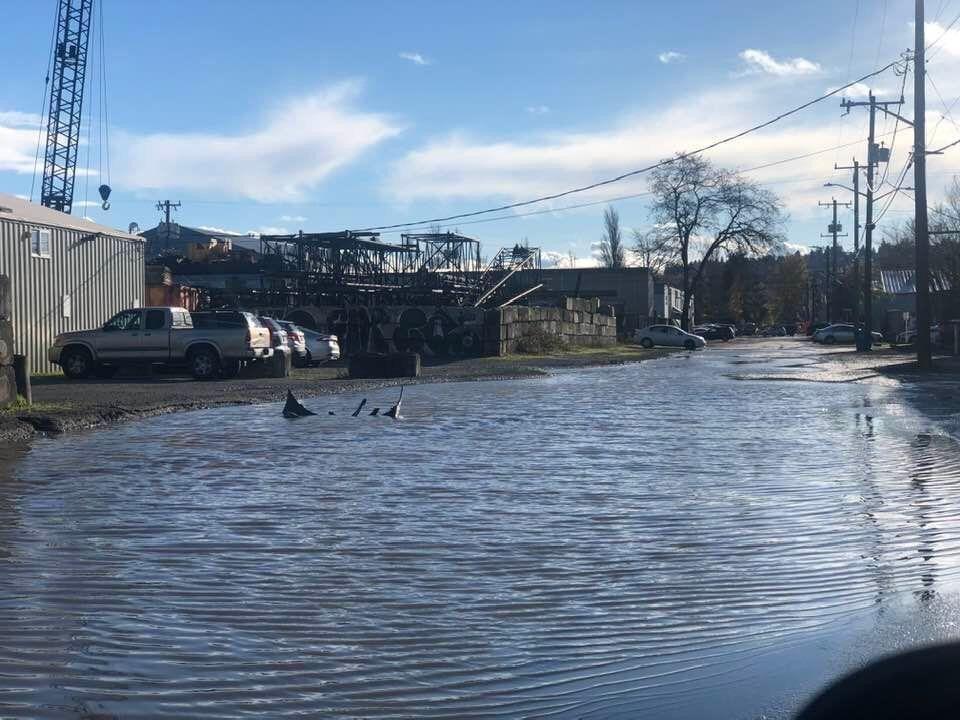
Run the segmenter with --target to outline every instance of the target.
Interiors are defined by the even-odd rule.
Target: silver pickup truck
[[[268,357],[272,354],[269,331],[251,314],[237,311],[223,311],[197,314],[197,323],[186,309],[175,307],[149,307],[124,310],[109,320],[99,329],[65,333],[57,336],[48,354],[50,362],[59,364],[68,378],[81,379],[93,373],[107,378],[124,365],[158,365],[188,368],[195,379],[227,378],[236,376],[243,363]]]

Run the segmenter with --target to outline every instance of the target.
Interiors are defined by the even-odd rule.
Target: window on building
[[[32,229],[30,238],[31,246],[31,254],[36,257],[51,258],[51,234],[49,230],[41,229]]]

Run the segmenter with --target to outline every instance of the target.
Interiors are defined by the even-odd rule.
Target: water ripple
[[[37,444],[0,486],[0,713],[4,717],[553,717],[670,716],[691,697],[724,697],[776,665],[768,658],[823,631],[835,632],[907,593],[926,603],[957,588],[960,571],[960,474],[955,443],[888,386],[812,388],[809,383],[732,381],[723,372],[754,359],[731,352],[525,381],[410,388],[404,421],[339,417],[357,403],[353,396],[320,400],[339,414],[288,422],[273,407],[220,409],[163,418]],[[703,705],[699,717],[733,717],[772,700],[750,696],[742,705]]]

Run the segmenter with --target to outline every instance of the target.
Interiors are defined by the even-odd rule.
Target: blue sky
[[[798,3],[742,2],[383,2],[103,0],[113,209],[105,213],[94,204],[73,210],[117,227],[156,224],[155,201],[167,198],[184,203],[176,217],[182,223],[240,231],[324,231],[426,219],[525,199],[608,177],[753,124],[884,64],[912,44],[912,1],[854,0]],[[55,0],[34,0],[5,15],[4,65],[9,69],[0,90],[0,192],[30,194],[42,85]],[[573,251],[580,263],[590,263],[600,234],[603,205],[563,211],[560,207],[645,191],[642,179],[535,208],[554,212],[455,227],[482,240],[486,254],[524,238],[560,257]],[[866,111],[842,117],[838,100],[831,101],[709,155],[723,166],[746,168],[860,139],[866,135]],[[863,144],[749,174],[781,195],[789,212],[788,241],[799,246],[816,244],[828,218],[816,201],[831,199],[824,181],[846,179],[831,168],[864,153]],[[929,70],[948,108],[960,93],[960,23],[941,40]],[[928,87],[928,112],[938,146],[960,137],[960,128]],[[928,43],[960,12],[960,0],[928,0]],[[614,202],[626,228],[648,228],[645,198]],[[942,188],[960,165],[949,153],[930,162],[930,189]],[[95,202],[99,174],[78,178],[75,200]],[[889,72],[872,83],[886,98],[898,95],[900,79]],[[898,133],[890,176],[902,167],[911,135]],[[911,201],[905,197],[892,207],[886,221],[906,218]],[[91,171],[100,174],[98,128],[94,124]],[[88,102],[86,116],[98,123],[98,107]]]

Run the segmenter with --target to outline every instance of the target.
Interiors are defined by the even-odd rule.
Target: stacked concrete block
[[[558,307],[542,308],[520,306],[487,311],[484,320],[484,331],[483,346],[485,355],[504,356],[516,351],[519,340],[529,333],[538,332],[559,337],[568,346],[605,346],[616,344],[616,322],[612,314],[602,312],[598,298],[576,298],[568,297],[561,300]]]
[[[17,400],[17,389],[13,362],[14,346],[13,342],[12,305],[11,289],[9,277],[0,274],[0,407],[11,405]]]

